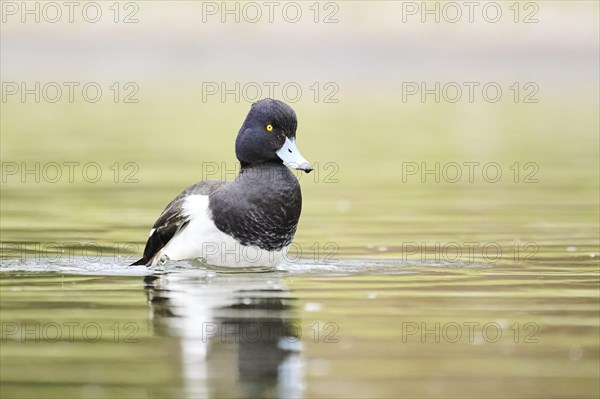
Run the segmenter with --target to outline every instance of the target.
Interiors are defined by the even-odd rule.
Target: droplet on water
[[[343,199],[336,201],[335,206],[336,210],[340,213],[345,213],[349,211],[351,207],[349,201]]]
[[[313,312],[318,311],[322,309],[322,305],[319,303],[306,303],[304,306],[304,310],[308,312]]]

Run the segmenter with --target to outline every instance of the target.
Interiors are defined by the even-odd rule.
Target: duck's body
[[[167,206],[154,225],[144,251],[143,257],[135,265],[154,265],[162,260],[175,260],[194,259],[210,265],[247,267],[252,266],[276,266],[281,262],[295,234],[302,207],[301,189],[297,179],[283,163],[282,159],[296,167],[309,173],[312,169],[295,147],[296,121],[294,111],[282,102],[268,99],[254,104],[236,139],[236,153],[242,165],[239,175],[234,181],[206,181],[195,184],[181,193]]]

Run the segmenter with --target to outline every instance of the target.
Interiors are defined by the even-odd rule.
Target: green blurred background
[[[517,3],[501,3],[502,19],[490,24],[477,7],[470,23],[464,5],[460,21],[451,23],[452,11],[444,1],[437,4],[440,22],[412,2],[355,2],[319,3],[317,17],[313,3],[299,3],[303,14],[295,24],[276,7],[271,24],[265,6],[257,23],[246,3],[229,3],[229,10],[239,9],[239,23],[217,2],[142,2],[133,6],[120,3],[119,23],[114,23],[115,12],[104,2],[101,21],[88,24],[77,11],[71,24],[66,15],[57,23],[29,23],[20,23],[20,14],[8,15],[2,27],[2,81],[32,87],[54,81],[63,87],[63,96],[56,104],[8,94],[2,103],[2,161],[31,168],[39,161],[42,169],[49,162],[98,162],[104,176],[96,183],[88,183],[77,171],[71,183],[65,166],[59,182],[34,181],[35,175],[10,175],[4,170],[2,189],[2,240],[9,241],[61,239],[75,231],[94,232],[82,238],[105,242],[143,242],[147,231],[165,204],[183,188],[206,177],[221,178],[220,171],[235,169],[234,138],[256,92],[250,89],[223,96],[206,92],[207,85],[258,86],[268,95],[267,81],[276,83],[275,98],[291,99],[299,119],[298,142],[305,157],[318,165],[318,174],[301,177],[305,206],[297,238],[299,242],[336,241],[345,254],[365,253],[372,245],[392,248],[423,234],[430,241],[451,241],[457,232],[477,241],[480,231],[494,240],[524,238],[510,230],[518,229],[536,242],[581,234],[597,244],[599,127],[598,116],[598,4],[594,2],[561,2]],[[458,183],[419,174],[403,176],[403,166],[424,163],[428,169],[440,164],[472,162],[500,164],[503,175],[498,183],[485,182],[478,166],[473,183],[468,181],[466,166]],[[463,89],[461,100],[451,103],[452,89],[436,103],[435,95],[405,94],[406,84],[433,86],[454,83]],[[102,98],[94,104],[84,100],[80,87],[94,81],[103,89]],[[480,88],[490,81],[503,89],[497,102],[486,101]],[[524,183],[525,163],[535,163],[537,183]],[[301,88],[302,94],[285,96],[281,88],[289,83]],[[63,82],[78,82],[71,104]],[[124,95],[133,91],[128,82],[135,84],[134,103],[124,103]],[[466,82],[476,82],[473,101],[469,102]],[[120,101],[114,102],[114,81],[119,83]],[[216,175],[207,176],[207,171],[215,162],[219,168]],[[522,173],[514,183],[514,162]],[[121,23],[127,14],[137,23]],[[521,91],[515,102],[515,81]],[[124,182],[131,171],[134,183]],[[530,92],[535,103],[524,102]]]
[[[0,50],[2,96],[0,119],[2,172],[0,204],[2,258],[26,258],[24,264],[3,263],[1,300],[3,322],[99,322],[103,327],[126,321],[139,323],[139,346],[114,345],[107,337],[97,345],[7,342],[2,349],[3,396],[28,397],[180,397],[198,375],[185,374],[184,352],[194,343],[170,323],[194,316],[206,299],[238,297],[231,283],[258,289],[274,281],[282,291],[273,296],[291,297],[289,312],[307,328],[315,321],[331,321],[340,326],[340,345],[324,345],[303,337],[304,395],[351,397],[598,397],[599,131],[599,4],[588,1],[497,2],[503,16],[492,24],[481,13],[487,2],[478,3],[471,23],[464,3],[426,2],[428,9],[439,8],[440,18],[423,13],[424,2],[298,2],[303,15],[295,24],[285,20],[278,7],[271,23],[261,2],[262,20],[249,22],[253,15],[221,15],[223,3],[183,1],[119,2],[117,24],[112,2],[100,2],[103,14],[98,23],[87,23],[77,11],[72,24],[65,18],[55,24],[15,14],[3,3]],[[312,175],[299,175],[305,204],[295,241],[308,263],[288,272],[208,279],[172,273],[156,295],[189,295],[190,309],[171,308],[182,317],[171,319],[149,302],[139,276],[73,276],[68,273],[129,273],[121,265],[141,254],[147,233],[164,206],[185,187],[205,178],[219,178],[235,169],[234,139],[253,99],[206,94],[206,86],[234,88],[236,83],[266,88],[266,84],[299,85],[303,94],[289,102],[299,115],[298,144],[304,156],[318,167]],[[539,327],[538,345],[504,341],[497,344],[400,341],[402,322],[473,322],[507,325],[533,323]],[[34,263],[37,242],[101,248],[108,264],[76,260],[57,273],[21,273]],[[244,396],[236,379],[235,350],[222,343],[207,359],[212,396]],[[473,257],[440,266],[431,250],[437,244],[494,243],[504,249],[501,258],[490,261],[478,248]],[[22,84],[78,82],[73,103],[65,95],[56,103],[6,93]],[[453,95],[407,95],[406,88],[436,85],[456,84],[464,90],[458,102],[449,101]],[[426,174],[407,175],[407,167],[432,168],[461,164],[463,176],[456,182]],[[93,104],[82,99],[80,87],[94,81],[104,90],[102,98]],[[485,101],[480,88],[490,82],[503,89],[497,102]],[[103,176],[91,184],[80,172],[91,161],[98,164]],[[497,183],[482,176],[482,166],[494,163],[503,171]],[[61,178],[52,183],[41,172],[53,163],[63,165]],[[335,274],[322,266],[328,254],[341,261]],[[472,182],[467,178],[467,162],[479,162]],[[417,243],[430,249],[424,256],[405,247]],[[454,4],[459,4],[462,19],[450,22]],[[470,103],[465,82],[478,83]],[[228,9],[242,9],[248,2],[227,2]],[[72,183],[65,162],[77,163]],[[55,269],[44,252],[40,268]],[[22,175],[22,168],[34,169],[37,162],[41,171]],[[114,101],[113,83],[119,83],[119,101]],[[123,100],[136,87],[133,104]],[[127,14],[138,22],[122,23]],[[115,257],[114,246],[127,251]],[[280,89],[274,97],[287,100]]]

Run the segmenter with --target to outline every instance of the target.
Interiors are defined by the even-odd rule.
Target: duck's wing
[[[155,255],[169,243],[176,233],[185,227],[189,221],[189,215],[184,212],[183,206],[187,197],[191,195],[205,195],[210,196],[210,194],[225,184],[225,181],[203,181],[189,187],[171,201],[161,214],[153,226],[146,244],[142,258],[131,265],[143,265],[150,266],[153,262]]]

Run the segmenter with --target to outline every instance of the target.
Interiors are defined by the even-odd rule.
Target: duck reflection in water
[[[280,278],[269,277],[246,274],[229,275],[184,276],[180,274],[149,275],[144,280],[155,333],[180,338],[180,356],[172,357],[179,360],[184,380],[184,388],[186,397],[240,397],[259,398],[263,397],[300,398],[303,392],[303,369],[301,355],[301,329],[299,320],[292,318],[294,300]]]

